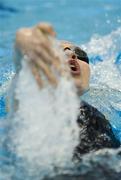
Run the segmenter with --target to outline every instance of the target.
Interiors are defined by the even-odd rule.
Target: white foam
[[[78,114],[79,102],[74,85],[72,81],[65,77],[59,77],[59,83],[56,89],[49,85],[44,88],[40,90],[37,85],[33,77],[26,61],[23,61],[23,66],[21,71],[17,80],[16,94],[16,98],[19,102],[19,106],[14,119],[14,129],[11,136],[15,149],[12,150],[16,152],[17,156],[23,159],[23,167],[25,164],[29,164],[27,168],[30,174],[42,174],[38,177],[53,173],[54,167],[59,167],[59,170],[69,168],[71,165],[74,148],[78,144],[79,132],[76,121]]]
[[[117,56],[120,51],[121,37],[121,28],[118,28],[118,29],[114,31],[108,35],[104,36],[103,37],[98,35],[91,38],[90,42],[84,45],[83,46],[83,47],[88,53],[91,56],[100,55],[103,60],[103,62],[98,62],[94,64],[90,63],[91,71],[90,89],[89,93],[84,96],[84,99],[94,106],[96,107],[105,114],[106,118],[110,120],[113,126],[114,126],[118,129],[120,129],[121,125],[120,117],[116,115],[118,112],[116,114],[117,109],[117,105],[115,104],[118,104],[118,111],[120,111],[121,111],[121,76],[120,72],[115,64],[115,61]]]
[[[114,60],[115,55],[120,51],[121,39],[121,27],[117,28],[119,29],[113,31],[109,34],[105,36],[101,36],[97,34],[92,36],[90,41],[86,44],[82,45],[82,46],[86,51],[89,54],[87,55],[93,54],[97,55],[97,54],[102,56],[104,59],[105,60],[109,60],[109,58],[113,59]]]
[[[40,179],[45,175],[51,175],[55,167],[59,167],[59,170],[68,168],[71,164],[71,161],[73,150],[77,143],[78,139],[78,130],[76,122],[77,112],[79,102],[78,101],[73,84],[73,82],[66,80],[68,79],[60,78],[60,82],[58,88],[55,90],[50,86],[40,91],[37,86],[30,71],[27,67],[27,63],[23,63],[23,67],[18,79],[17,83],[16,96],[19,101],[19,108],[14,119],[14,129],[11,137],[13,141],[13,145],[14,147],[13,152],[16,152],[17,156],[23,158],[22,165],[26,167],[30,175],[38,173]],[[119,52],[120,45],[121,27],[119,29],[106,36],[102,37],[100,36],[96,37],[92,37],[91,41],[87,44],[83,45],[89,55],[100,55],[103,57],[104,61],[95,65],[91,65],[91,83],[90,90],[89,94],[85,94],[85,99],[91,104],[99,108],[100,111],[102,107],[105,113],[107,110],[107,115],[106,117],[110,119],[112,116],[113,125],[115,123],[116,127],[120,125],[119,119],[116,120],[113,114],[111,114],[112,110],[111,107],[113,107],[119,111],[121,110],[121,96],[120,92],[121,88],[121,79],[118,71],[114,64],[114,60],[117,52]]]

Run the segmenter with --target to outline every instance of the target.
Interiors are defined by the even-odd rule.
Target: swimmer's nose
[[[66,52],[65,52],[69,59],[73,59],[73,60],[77,59],[77,58],[76,54],[72,51],[70,50],[66,50]]]
[[[72,59],[77,59],[77,57],[75,53],[72,53],[71,56]]]

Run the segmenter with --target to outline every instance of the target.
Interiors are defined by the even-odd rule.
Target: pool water
[[[25,0],[16,0],[18,1],[10,0],[0,0],[0,88],[0,126],[1,146],[0,157],[3,157],[3,153],[6,160],[9,153],[5,152],[2,146],[4,143],[5,136],[7,128],[6,124],[8,119],[4,118],[7,116],[5,105],[6,104],[5,97],[8,91],[11,80],[14,75],[13,54],[13,48],[14,44],[15,34],[18,28],[26,26],[32,26],[40,21],[47,21],[51,23],[54,27],[57,33],[58,39],[63,39],[71,41],[78,44],[86,50],[89,56],[91,69],[90,91],[82,97],[85,100],[91,104],[99,109],[110,121],[112,125],[115,135],[121,140],[121,1],[119,0],[91,0],[63,0],[59,1],[55,0]],[[9,164],[9,161],[5,160],[4,163]],[[6,172],[4,175],[3,180],[6,179],[5,176]],[[5,171],[9,171],[7,168]]]
[[[120,66],[121,60],[121,47],[120,49],[121,41],[121,12],[120,14],[121,6],[121,0],[112,1],[114,0],[107,0],[106,2],[103,0],[94,0],[90,2],[89,0],[75,0],[77,1],[69,0],[71,1],[63,0],[60,1],[52,0],[47,1],[41,0],[36,1],[32,0],[25,0],[27,1],[19,0],[15,1],[11,0],[0,0],[0,32],[1,36],[0,47],[0,81],[1,89],[0,91],[1,99],[0,103],[1,111],[0,115],[2,116],[6,115],[4,104],[5,103],[2,94],[5,94],[9,86],[9,83],[14,74],[14,68],[12,59],[13,57],[13,47],[15,35],[16,30],[21,27],[26,26],[32,26],[40,21],[47,21],[53,24],[57,33],[57,37],[60,39],[65,39],[71,41],[80,45],[87,51],[90,58],[92,74],[91,82],[91,86],[96,83],[97,84],[102,83],[106,85],[109,84],[111,89],[115,89],[119,92],[121,90],[120,81],[120,74],[121,70]],[[113,117],[118,117],[118,128],[121,123],[120,116],[120,100],[121,96],[119,95],[117,101],[113,103],[113,107],[115,103],[115,107],[113,110]],[[114,72],[112,73],[112,68]],[[118,105],[118,110],[116,108]],[[107,78],[103,78],[107,76]]]

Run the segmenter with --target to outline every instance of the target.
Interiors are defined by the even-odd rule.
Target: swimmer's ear
[[[39,23],[36,27],[42,31],[44,33],[46,33],[54,37],[56,36],[56,34],[51,24],[47,23],[46,23],[42,22],[44,23]]]

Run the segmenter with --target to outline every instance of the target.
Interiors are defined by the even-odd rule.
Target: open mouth
[[[68,61],[69,65],[69,66],[71,70],[72,75],[80,75],[80,71],[81,73],[80,68],[80,67],[79,63],[75,60],[70,60]]]

